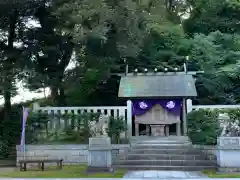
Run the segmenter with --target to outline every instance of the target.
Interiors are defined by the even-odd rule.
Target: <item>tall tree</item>
[[[199,77],[197,83],[197,87],[199,95],[198,103],[203,104],[232,104],[240,101],[236,98],[236,94],[234,90],[237,86],[236,82],[238,81],[240,66],[239,62],[240,54],[240,36],[236,34],[225,34],[218,31],[211,33],[207,36],[202,34],[196,34],[192,42],[190,52],[190,62],[196,62],[200,70],[204,70],[205,74]]]
[[[54,13],[57,8],[58,0],[54,1],[46,1],[40,2],[34,13],[34,17],[37,22],[39,22],[39,26],[35,27],[31,27],[27,33],[27,37],[24,43],[28,46],[29,59],[31,59],[31,63],[34,72],[31,77],[28,77],[28,83],[29,87],[35,89],[44,86],[50,87],[51,91],[51,96],[55,105],[66,105],[65,98],[65,94],[63,84],[64,74],[65,70],[69,63],[71,59],[74,47],[74,44],[72,40],[72,36],[63,31],[61,27],[61,22],[65,20],[60,18],[56,15]],[[72,26],[67,26],[71,29],[73,28]]]
[[[184,22],[184,28],[187,33],[191,35],[195,33],[203,33],[207,35],[208,33],[213,32],[218,30],[219,31],[223,33],[240,33],[239,16],[240,8],[239,3],[238,1],[230,0],[232,1],[220,0],[199,0],[195,1],[191,0],[193,1],[189,1],[191,6],[191,10],[190,17],[185,21]]]
[[[23,62],[21,58],[24,47],[21,45],[21,37],[25,28],[25,22],[31,10],[35,5],[35,1],[27,0],[6,0],[0,2],[0,9],[1,7],[0,16],[0,29],[2,37],[1,36],[0,42],[1,60],[0,64],[1,70],[1,83],[2,81],[1,89],[3,93],[4,100],[5,120],[10,120],[11,114],[11,99],[12,93],[15,87],[16,79],[24,66]],[[16,45],[16,43],[20,43],[20,44]]]

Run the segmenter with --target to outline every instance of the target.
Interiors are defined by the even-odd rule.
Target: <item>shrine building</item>
[[[154,73],[128,73],[121,77],[118,96],[127,100],[131,100],[132,104],[132,116],[131,131],[131,136],[147,135],[148,136],[187,136],[187,114],[186,99],[190,99],[197,96],[194,77],[193,76],[194,73],[178,72],[156,72]]]

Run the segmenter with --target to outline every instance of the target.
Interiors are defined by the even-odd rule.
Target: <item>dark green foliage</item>
[[[31,113],[29,117],[27,122],[26,139],[26,144],[44,144],[65,143],[63,144],[72,143],[82,144],[81,143],[87,144],[90,137],[94,136],[94,131],[91,127],[94,123],[98,121],[100,113],[86,113],[86,112],[78,115],[72,114],[57,115],[51,114],[49,115],[45,113]],[[108,134],[111,138],[113,143],[120,143],[120,134],[126,130],[126,122],[121,118],[116,118],[110,117],[108,132]],[[55,128],[52,127],[51,122],[58,122]],[[64,126],[59,122],[64,120]]]
[[[188,135],[194,144],[209,145],[215,145],[217,142],[217,138],[219,134],[220,130],[218,119],[217,120],[219,113],[216,111],[207,110],[199,109],[201,110],[192,111],[192,112],[188,114]]]
[[[31,113],[28,117],[26,124],[26,133],[25,137],[26,141],[26,144],[33,144],[37,142],[38,141],[38,137],[40,134],[42,130],[46,130],[47,135],[48,133],[47,128],[47,124],[49,121],[50,120],[48,115],[45,113]]]
[[[223,33],[238,33],[240,32],[239,19],[239,13],[240,11],[239,6],[239,2],[235,3],[233,2],[235,1],[217,0],[199,0],[195,1],[191,1],[192,11],[190,15],[190,18],[185,21],[184,24],[184,28],[187,33],[192,35],[195,33],[203,33],[207,35],[212,32],[217,31],[217,30]]]
[[[127,125],[125,120],[121,117],[113,118],[115,117],[110,117],[108,127],[108,132],[109,138],[110,136],[113,142],[114,143],[119,144],[120,140],[120,134],[125,131],[127,130]]]

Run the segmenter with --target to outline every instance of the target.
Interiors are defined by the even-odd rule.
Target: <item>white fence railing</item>
[[[124,117],[126,120],[127,106],[100,106],[98,107],[42,107],[34,108],[34,111],[43,112],[50,114],[76,114],[74,115],[85,113],[85,112],[92,113],[102,113],[100,114],[116,117]]]
[[[35,103],[33,106],[33,111],[36,112],[42,112],[55,115],[73,114],[75,115],[82,114],[86,112],[89,113],[100,113],[103,115],[105,115],[116,118],[121,117],[122,117],[125,122],[128,123],[132,121],[132,118],[130,121],[131,116],[129,115],[131,112],[131,103],[130,105],[128,101],[127,106],[106,106],[80,107],[40,107],[39,104]],[[53,119],[52,121],[48,123],[48,128],[51,129],[61,128],[63,126],[72,125],[76,123],[78,124],[80,122],[71,122],[73,121],[69,119],[69,121],[63,120],[55,120]],[[127,132],[125,132],[126,137],[127,136]]]
[[[127,124],[128,130],[125,134],[126,137],[131,136],[132,132],[132,105],[131,101],[127,101],[127,105],[125,106],[107,106],[87,107],[40,107],[36,102],[33,106],[33,111],[44,112],[48,113],[49,114],[62,114],[60,115],[69,114],[75,114],[75,115],[84,113],[85,112],[91,112],[95,113],[100,112],[101,114],[111,116],[116,118],[119,117],[123,117]],[[194,110],[203,109],[233,109],[240,108],[240,105],[192,105],[192,100],[188,99],[187,102],[187,113],[189,113]],[[56,129],[60,128],[60,126],[64,125],[71,125],[72,123],[70,119],[69,122],[65,120],[61,120],[61,122],[58,120],[55,121],[53,120],[49,123],[48,127],[51,129],[57,128]],[[222,115],[220,116],[224,116],[226,115]]]
[[[192,100],[188,99],[187,102],[187,111],[188,113],[194,110],[203,109],[240,109],[240,104],[236,105],[192,105]]]

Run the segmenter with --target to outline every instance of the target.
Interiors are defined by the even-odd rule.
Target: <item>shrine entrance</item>
[[[145,131],[146,136],[148,134],[152,136],[169,136],[170,134],[170,126],[174,124],[178,124],[178,128],[175,135],[179,136],[181,135],[180,128],[180,114],[182,105],[182,101],[179,99],[172,100],[168,100],[164,99],[166,100],[133,100],[133,114],[135,117],[135,130],[136,136],[141,135],[139,128],[140,124],[144,124],[146,128],[146,133]]]
[[[139,136],[152,136],[152,133],[151,126],[144,124],[139,124]],[[173,125],[169,125],[169,136],[174,136],[178,135],[176,133],[176,124],[171,124]],[[133,136],[136,136],[135,131],[135,123],[134,125],[133,128],[134,126],[132,133],[133,131]],[[165,129],[165,134],[167,134],[166,130]]]

